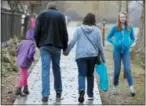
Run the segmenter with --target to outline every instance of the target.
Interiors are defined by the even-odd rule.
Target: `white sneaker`
[[[118,90],[117,86],[114,86],[113,89],[113,95],[118,95]]]
[[[94,100],[94,97],[88,97],[88,100]]]
[[[133,86],[130,86],[130,92],[131,96],[135,96],[136,94],[136,93]]]

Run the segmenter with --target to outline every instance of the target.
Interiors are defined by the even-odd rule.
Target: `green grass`
[[[1,48],[2,52],[1,50],[2,54],[2,62],[1,60],[2,64],[2,75],[5,76],[12,74],[10,73],[14,71],[14,72],[18,71],[18,67],[16,65],[16,50],[20,42],[20,39],[15,37],[13,40],[12,38],[13,42],[13,43],[6,47]]]
[[[144,106],[145,100],[145,88],[144,90],[145,82],[145,70],[138,64],[131,64],[132,68],[132,73],[134,81],[134,86],[136,90],[136,95],[135,97],[131,97],[130,94],[129,87],[127,81],[127,79],[124,79],[123,76],[123,68],[121,68],[121,71],[119,81],[119,87],[118,85],[119,91],[119,95],[116,96],[112,95],[113,81],[113,67],[112,50],[112,46],[109,45],[104,47],[105,51],[106,63],[108,67],[109,81],[109,90],[108,92],[104,92],[100,91],[102,102],[104,105],[108,105],[111,104],[109,105],[120,104],[118,105],[127,104],[139,105],[143,104]]]

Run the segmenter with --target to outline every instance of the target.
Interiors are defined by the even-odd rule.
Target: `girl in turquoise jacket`
[[[113,94],[118,94],[118,89],[117,89],[121,66],[121,61],[123,62],[124,70],[124,71],[126,75],[127,81],[128,79],[128,84],[130,88],[130,93],[132,96],[136,96],[134,95],[136,94],[133,86],[133,80],[131,70],[131,65],[130,67],[131,63],[130,52],[130,47],[134,42],[135,40],[133,27],[132,26],[128,26],[127,18],[127,14],[125,13],[120,13],[118,17],[118,21],[117,25],[114,25],[111,29],[107,37],[108,42],[109,42],[113,45],[114,49],[113,51],[114,67],[114,71],[113,86],[114,84],[113,90]]]

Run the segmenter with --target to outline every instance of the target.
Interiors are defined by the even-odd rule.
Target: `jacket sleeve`
[[[99,37],[97,43],[98,41],[98,45],[99,55],[104,63],[105,61],[104,51],[103,47],[102,36],[100,30],[98,32]]]
[[[77,39],[77,29],[74,33],[73,38],[70,42],[66,50],[65,51],[66,54],[70,54],[69,53],[76,43]]]
[[[37,48],[38,46],[39,48],[39,42],[41,34],[41,14],[40,14],[37,19],[36,21],[36,25],[34,31],[34,36]]]
[[[18,57],[20,49],[22,45],[22,40],[16,50],[16,57]]]
[[[29,50],[28,55],[27,55],[29,60],[31,61],[29,62],[33,62],[34,60],[35,49],[35,45],[33,44],[32,44]]]
[[[63,51],[65,51],[68,45],[68,33],[66,23],[65,18],[66,17],[62,16],[61,23],[60,27],[61,26],[62,42],[63,46]]]
[[[132,26],[131,26],[130,30],[131,28],[130,39],[131,37],[130,47],[135,41],[134,30]]]
[[[107,36],[107,41],[114,45],[116,43],[112,40],[112,36],[113,38],[115,31],[115,27],[117,26],[113,26],[109,32]]]

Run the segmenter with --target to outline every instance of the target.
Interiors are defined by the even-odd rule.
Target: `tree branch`
[[[142,5],[138,0],[134,0],[141,5],[143,7],[144,7],[143,3]],[[145,0],[142,1],[144,2]]]

